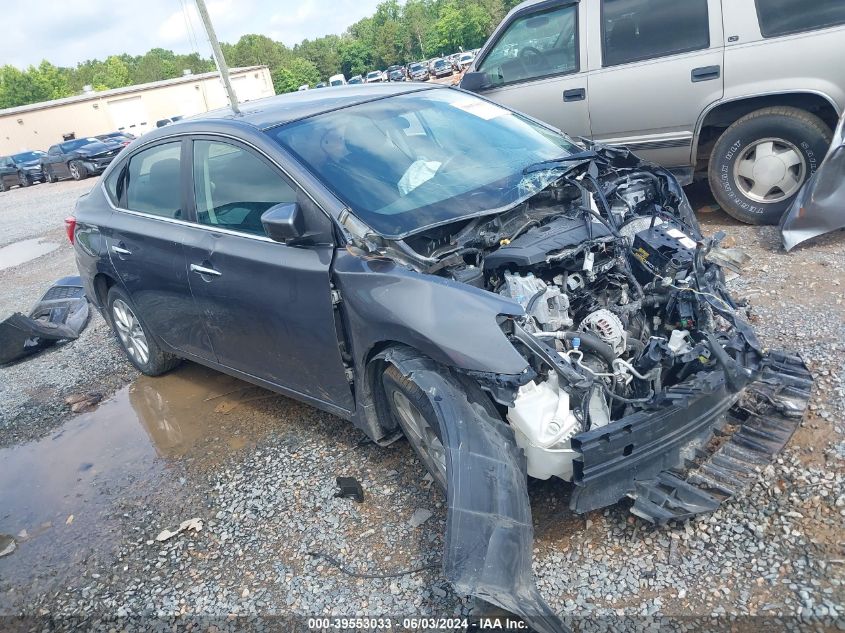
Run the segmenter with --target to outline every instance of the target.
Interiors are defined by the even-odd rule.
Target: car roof
[[[366,86],[357,84],[335,87],[327,91],[297,91],[239,104],[241,115],[235,115],[230,108],[221,109],[187,118],[147,134],[145,138],[152,138],[160,129],[162,135],[171,133],[178,128],[207,120],[233,119],[241,121],[263,130],[338,109],[397,95],[425,90],[440,89],[449,89],[445,86],[386,83]]]

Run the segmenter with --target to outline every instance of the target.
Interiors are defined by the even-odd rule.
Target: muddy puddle
[[[115,523],[125,507],[143,507],[145,496],[167,494],[178,498],[191,484],[191,473],[216,464],[236,451],[247,448],[275,429],[266,416],[256,414],[255,407],[285,398],[211,370],[187,362],[177,370],[160,378],[141,377],[101,404],[96,410],[71,418],[57,432],[41,440],[0,450],[0,541],[6,544],[11,536],[16,544],[13,553],[0,558],[0,582],[21,574],[27,578],[33,566],[46,575],[58,573],[72,561],[90,555],[92,548],[108,548]]]
[[[11,268],[30,261],[55,250],[60,246],[57,243],[44,241],[40,238],[35,238],[14,243],[4,247],[0,248],[0,270]]]

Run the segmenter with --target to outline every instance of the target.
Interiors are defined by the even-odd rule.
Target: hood
[[[121,143],[96,141],[85,145],[76,149],[73,153],[83,156],[91,157],[109,153],[113,151],[115,155],[122,149]]]

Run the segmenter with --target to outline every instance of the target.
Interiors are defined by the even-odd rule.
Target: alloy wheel
[[[121,299],[116,299],[112,305],[112,315],[116,330],[128,354],[141,365],[145,365],[149,359],[149,348],[146,336],[140,322],[128,304]]]
[[[797,146],[787,140],[775,138],[764,138],[748,146],[734,163],[734,180],[745,197],[760,203],[777,203],[793,196],[801,187],[807,175],[807,161]]]
[[[406,395],[398,391],[394,391],[392,395],[392,402],[394,410],[398,415],[408,439],[414,447],[430,472],[439,474],[441,481],[445,486],[446,478],[446,459],[445,448],[429,422],[414,404],[408,399]]]
[[[79,171],[78,167],[75,163],[71,162],[69,166],[69,170],[70,174],[75,180],[79,180]]]

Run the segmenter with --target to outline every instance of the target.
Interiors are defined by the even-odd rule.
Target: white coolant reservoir
[[[513,407],[510,408],[507,417],[515,432],[516,441],[526,454],[528,475],[540,479],[547,479],[553,475],[568,481],[572,480],[572,462],[577,453],[571,449],[570,440],[580,429],[579,423],[570,409],[569,394],[558,387],[557,374],[552,374],[549,379],[539,384],[532,382],[520,388]]]

